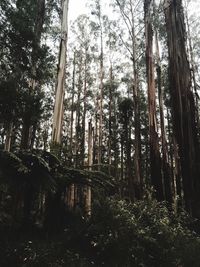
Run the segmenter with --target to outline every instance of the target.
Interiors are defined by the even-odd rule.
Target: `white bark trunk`
[[[56,96],[54,110],[53,118],[52,137],[52,142],[58,143],[59,144],[61,143],[62,127],[63,110],[64,90],[65,77],[66,63],[67,42],[68,34],[68,12],[69,0],[63,0],[63,12],[62,19],[61,36],[60,47],[59,58],[58,71],[56,89]]]

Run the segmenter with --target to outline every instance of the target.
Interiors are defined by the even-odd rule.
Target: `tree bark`
[[[70,127],[70,150],[69,148],[70,152],[70,164],[74,163],[73,162],[73,138],[74,122],[74,105],[75,89],[75,80],[76,64],[76,55],[74,51],[73,67],[72,82],[72,95],[71,106],[71,110]]]
[[[113,140],[112,131],[112,113],[113,97],[112,92],[113,82],[112,65],[111,61],[110,63],[110,68],[109,87],[109,129],[108,146],[108,160],[109,168],[108,166],[109,175],[111,175],[112,159],[112,138]]]
[[[8,125],[6,132],[6,137],[4,146],[4,150],[6,151],[10,151],[11,147],[12,132],[13,130],[13,124],[11,121]]]
[[[62,129],[63,112],[64,90],[65,79],[66,61],[67,44],[68,32],[68,12],[69,0],[64,0],[63,2],[62,11],[63,9],[62,16],[61,38],[60,43],[59,59],[58,68],[57,80],[56,89],[56,97],[55,101],[53,117],[52,136],[52,142],[60,144],[61,143]]]
[[[88,164],[89,170],[92,170],[93,158],[93,130],[92,123],[93,122],[89,121],[88,126]],[[91,216],[91,211],[92,193],[91,186],[86,186],[86,199],[85,204],[86,202],[85,208],[86,214],[87,216]]]
[[[81,109],[80,111],[81,103],[81,99],[82,81],[82,57],[80,57],[79,62],[79,70],[78,87],[78,93],[76,107],[76,130],[75,147],[75,165],[74,167],[76,168],[81,166],[80,150],[81,146],[81,131],[82,133],[81,124]]]
[[[83,90],[83,107],[82,124],[82,128],[81,145],[81,165],[84,166],[85,154],[85,134],[86,128],[85,123],[86,125],[86,120],[87,104],[86,106],[87,100],[87,50],[85,51],[84,68],[84,73]]]
[[[104,68],[104,61],[103,56],[104,58],[103,45],[103,35],[101,17],[101,6],[100,8],[99,20],[100,30],[100,42],[101,46],[100,59],[100,83],[99,87],[100,93],[100,103],[99,120],[99,129],[98,152],[98,167],[99,171],[101,169],[102,157],[102,142],[103,134],[102,136],[103,118],[103,88]]]
[[[185,207],[187,211],[195,216],[200,217],[197,211],[197,207],[200,202],[199,195],[199,179],[200,175],[199,170],[199,144],[197,135],[195,106],[193,94],[191,90],[191,79],[189,63],[186,51],[185,36],[185,26],[182,2],[181,0],[165,0],[164,6],[165,10],[165,15],[167,34],[169,57],[169,83],[172,105],[172,112],[173,124],[175,135],[175,141],[178,146],[178,154],[180,159],[181,175],[180,173],[183,183]]]
[[[153,32],[151,20],[151,4],[152,4],[151,0],[147,0],[144,2],[145,24],[146,48],[146,61],[147,73],[148,93],[148,97],[149,119],[149,124],[150,146],[150,158],[151,178],[151,182],[154,187],[157,200],[161,201],[164,200],[163,188],[161,168],[161,161],[159,149],[158,135],[157,131],[156,110],[156,94],[155,85],[154,70],[153,47]]]
[[[134,158],[135,176],[134,183],[134,194],[137,199],[140,199],[142,196],[143,181],[141,169],[141,140],[140,131],[141,127],[140,122],[140,109],[139,107],[140,103],[139,90],[138,71],[136,61],[136,52],[137,48],[136,46],[135,25],[135,19],[132,2],[130,0],[131,22],[131,33],[132,45],[132,57],[133,77],[133,91],[134,111],[134,122],[135,136],[134,147],[135,151]]]
[[[156,54],[156,64],[157,78],[158,96],[159,102],[160,122],[161,133],[162,153],[162,168],[163,176],[164,188],[164,192],[165,198],[168,203],[172,204],[172,182],[170,170],[170,167],[168,159],[168,154],[166,137],[165,128],[164,114],[163,99],[163,95],[162,88],[161,67],[160,52],[157,31],[155,31]]]
[[[190,25],[189,26],[188,12],[189,11],[185,10],[185,15],[187,30],[187,35],[189,47],[190,63],[191,71],[191,75],[193,83],[193,87],[195,96],[195,107],[196,115],[197,125],[198,129],[200,129],[199,112],[199,98],[197,84],[196,76],[195,65],[194,55],[193,50],[191,34]]]

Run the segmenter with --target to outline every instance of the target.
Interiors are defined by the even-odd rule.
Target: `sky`
[[[87,13],[87,8],[85,6],[88,1],[84,0],[69,0],[69,21],[72,21],[76,19],[80,14]],[[191,14],[193,13],[197,15],[200,13],[200,0],[188,0],[191,2],[189,6],[190,15]],[[104,0],[101,2],[105,2]]]
[[[85,7],[86,1],[84,0],[69,0],[69,21],[76,19],[79,15],[84,13],[87,12]]]
[[[73,21],[74,20],[81,14],[88,14],[89,10],[90,9],[86,7],[86,3],[90,2],[87,0],[69,0],[69,21]],[[102,8],[103,7],[109,4],[110,0],[100,0],[102,4]],[[105,12],[104,13],[108,14],[108,9],[103,11]],[[91,0],[90,0],[91,2],[93,1]],[[111,16],[113,15],[111,14],[110,14]]]

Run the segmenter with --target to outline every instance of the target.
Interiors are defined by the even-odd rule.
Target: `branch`
[[[119,8],[123,19],[128,29],[130,36],[133,37],[132,35],[132,31],[131,31],[130,27],[132,27],[132,23],[130,19],[127,14],[126,14],[121,6],[120,2],[118,1],[120,0],[115,0]],[[129,25],[128,23],[129,21]]]
[[[124,41],[120,33],[119,36],[126,49],[127,49],[131,56],[132,58],[133,56],[133,54],[127,45]]]

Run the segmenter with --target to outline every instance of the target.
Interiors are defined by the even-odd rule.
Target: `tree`
[[[197,134],[195,105],[194,98],[191,88],[191,80],[190,69],[186,50],[185,35],[185,26],[182,2],[181,0],[171,0],[169,1],[165,1],[165,14],[169,56],[169,83],[172,105],[172,114],[175,137],[176,142],[178,146],[178,153],[180,160],[180,171],[179,175],[181,176],[183,182],[183,186],[185,205],[186,210],[194,215],[199,216],[197,210],[197,203],[199,203],[199,165],[199,142]]]
[[[130,136],[131,130],[130,132],[131,119],[133,115],[133,103],[132,99],[126,98],[119,103],[120,121],[122,125],[121,142],[122,150],[121,155],[122,153],[122,161],[121,163],[123,167],[123,154],[125,154],[125,178],[127,179],[128,183],[128,187],[127,187],[129,195],[130,200],[133,201],[135,198],[135,191],[133,179],[132,165],[131,154],[131,147],[132,149],[131,142],[131,134]],[[122,180],[124,175],[122,172]],[[122,170],[123,172],[123,168],[122,166]]]
[[[125,24],[130,40],[130,45],[127,45],[120,34],[120,38],[130,54],[130,57],[132,61],[132,76],[133,82],[132,86],[134,106],[134,133],[135,137],[134,146],[135,151],[134,158],[135,173],[134,184],[135,190],[135,194],[139,199],[141,196],[143,179],[141,169],[141,149],[140,126],[140,118],[139,101],[140,97],[139,92],[139,75],[137,63],[137,47],[135,29],[136,18],[135,15],[137,8],[137,2],[136,4],[131,1],[126,1],[116,0],[115,3],[119,7],[120,13]]]
[[[99,108],[99,116],[98,135],[98,144],[97,157],[97,161],[99,166],[99,170],[101,168],[102,158],[102,149],[103,129],[103,89],[104,69],[104,57],[103,38],[103,19],[101,3],[99,0],[95,0],[94,9],[91,14],[96,16],[98,21],[96,25],[94,23],[93,25],[95,30],[95,28],[99,31],[100,37],[100,53],[99,57],[100,61],[99,74],[99,98],[98,102]]]
[[[166,136],[165,125],[164,108],[163,101],[162,74],[161,64],[160,53],[158,37],[158,34],[156,30],[155,32],[155,36],[156,56],[156,64],[157,82],[158,94],[159,106],[160,120],[161,138],[162,150],[161,148],[162,153],[162,157],[161,161],[162,167],[162,174],[163,178],[164,194],[165,198],[168,203],[172,203],[172,174],[170,171],[173,167],[169,165],[169,160],[167,143]]]
[[[39,83],[37,75],[38,55],[41,45],[41,39],[45,17],[46,0],[37,0],[36,8],[36,13],[34,25],[34,33],[33,46],[31,55],[30,70],[30,75],[31,75],[28,86],[29,86],[30,90],[40,89],[38,87]],[[30,116],[31,118],[31,108],[29,104],[30,103],[27,103],[25,109],[23,118],[22,133],[21,144],[21,148],[24,149],[30,148],[32,135],[33,136],[35,134],[37,121],[31,121]],[[30,92],[30,95],[35,94],[32,92]]]
[[[15,4],[8,3],[8,5],[4,5],[1,2],[3,16],[1,38],[1,67],[3,76],[1,78],[2,87],[7,91],[6,95],[9,95],[9,90],[12,95],[12,104],[7,111],[6,121],[5,126],[7,134],[6,135],[5,146],[6,150],[10,150],[11,145],[20,146],[24,148],[30,148],[31,143],[33,144],[35,137],[35,130],[41,118],[43,111],[43,107],[42,106],[44,97],[42,86],[48,82],[51,74],[53,58],[48,46],[40,43],[41,36],[44,31],[43,26],[42,28],[44,17],[44,1],[36,3],[37,2],[29,0],[31,1],[15,1]],[[6,108],[6,99],[2,94],[2,110]],[[17,143],[14,141],[15,137],[15,133],[19,134],[20,138]],[[33,79],[36,90],[31,90]],[[13,137],[13,141],[11,140],[11,136]],[[30,132],[34,133],[31,136]],[[34,131],[30,130],[34,128]]]
[[[146,49],[146,60],[147,72],[148,94],[149,120],[149,125],[150,147],[150,156],[151,176],[151,180],[154,187],[156,191],[156,197],[160,202],[164,199],[162,179],[161,166],[161,159],[159,149],[157,120],[156,115],[156,91],[155,82],[154,69],[153,46],[153,33],[151,11],[152,2],[148,0],[144,2],[145,22]]]
[[[59,52],[58,69],[56,87],[56,95],[54,109],[53,117],[52,136],[52,142],[60,144],[61,143],[62,129],[63,110],[64,92],[65,81],[66,61],[67,44],[68,32],[68,10],[69,0],[64,0],[62,4],[62,24],[61,29],[60,48]]]

